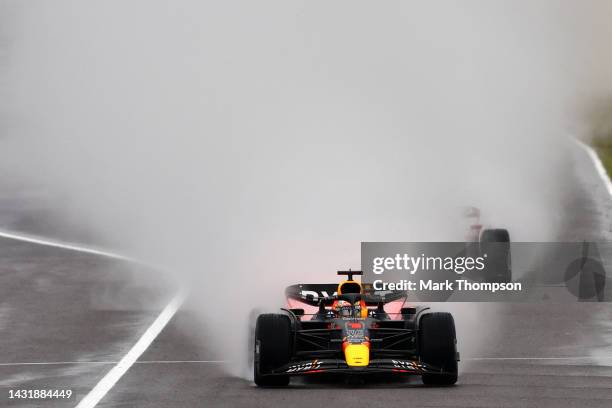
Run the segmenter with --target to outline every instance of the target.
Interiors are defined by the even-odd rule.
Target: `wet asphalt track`
[[[184,335],[199,324],[189,311],[180,311],[139,360],[104,398],[98,406],[119,407],[255,407],[292,406],[296,407],[331,406],[509,407],[612,407],[612,305],[605,303],[574,303],[570,304],[547,304],[481,305],[484,323],[476,325],[483,345],[465,354],[458,386],[446,388],[425,388],[418,380],[348,385],[341,382],[293,383],[289,389],[257,389],[250,381],[226,376],[221,363],[208,362],[227,358],[208,348],[206,343]],[[0,406],[74,406],[125,353],[154,319],[170,294],[155,288],[136,285],[130,277],[147,272],[133,265],[94,256],[0,239]],[[610,239],[612,205],[586,156],[577,150],[575,160],[575,172],[571,175],[562,240]],[[8,227],[50,235],[62,227],[46,220],[44,212],[31,207],[17,218],[11,210],[29,200],[4,194],[0,206],[0,218]],[[8,388],[71,388],[77,396],[69,401],[24,402],[7,400]],[[493,327],[486,323],[492,318],[500,324]]]

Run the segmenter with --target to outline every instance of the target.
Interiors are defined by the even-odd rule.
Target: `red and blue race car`
[[[353,279],[354,275],[361,275],[360,271],[341,271],[337,274],[349,277],[338,284],[300,284],[287,287],[286,294],[290,307],[281,309],[280,313],[258,315],[256,322],[254,340],[254,381],[259,386],[288,386],[291,376],[309,376],[323,374],[352,375],[365,375],[375,373],[421,376],[423,383],[433,385],[451,385],[457,382],[459,357],[454,320],[450,313],[433,313],[426,307],[413,307],[407,304],[405,291],[378,293],[369,286]]]

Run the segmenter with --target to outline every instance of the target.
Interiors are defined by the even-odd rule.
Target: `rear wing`
[[[337,296],[336,292],[338,285],[333,283],[328,284],[297,284],[289,286],[285,289],[286,298],[296,300],[314,306],[318,306],[321,300],[324,304],[331,305]],[[371,284],[362,283],[364,293],[363,298],[368,306],[375,306],[381,303],[387,303],[401,299],[405,299],[408,294],[404,291],[375,291]]]

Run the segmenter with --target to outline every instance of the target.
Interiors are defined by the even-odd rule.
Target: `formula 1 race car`
[[[475,207],[467,207],[464,211],[464,217],[469,223],[468,229],[465,238],[467,246],[467,254],[473,256],[480,256],[486,253],[489,259],[489,266],[488,271],[493,272],[485,274],[481,279],[484,282],[512,282],[511,252],[510,235],[507,229],[499,228],[484,227],[481,221],[481,210]]]
[[[339,284],[292,285],[285,290],[290,305],[280,313],[259,315],[256,321],[254,341],[254,381],[259,386],[287,386],[291,376],[309,376],[321,374],[362,375],[373,373],[388,373],[392,375],[419,375],[425,385],[453,385],[457,380],[459,359],[454,320],[450,313],[430,313],[427,307],[410,307],[406,305],[406,293],[402,291],[378,293],[372,290],[371,285],[361,284],[353,279],[353,275],[362,275],[360,271],[339,271],[337,275],[345,275],[349,278]],[[309,309],[313,313],[308,313],[297,304]]]

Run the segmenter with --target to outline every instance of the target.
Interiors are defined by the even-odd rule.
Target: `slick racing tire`
[[[451,385],[456,383],[458,376],[458,370],[455,326],[453,316],[449,313],[428,313],[421,317],[419,328],[419,351],[421,362],[443,369],[446,374],[426,374],[422,375],[422,380],[425,385]]]
[[[289,363],[291,356],[291,345],[292,341],[291,334],[291,323],[288,316],[281,314],[262,314],[257,319],[255,331],[254,362],[254,381],[257,386],[263,387],[286,386],[289,384],[289,375],[267,375],[273,371]]]
[[[484,229],[481,235],[480,242],[480,256],[487,254],[486,266],[484,280],[486,282],[512,282],[511,262],[510,237],[508,230],[504,229]]]
[[[262,315],[262,310],[256,308],[251,310],[249,314],[248,323],[248,335],[246,347],[246,352],[247,370],[245,376],[249,373],[253,372],[254,366],[254,357],[255,337],[255,333],[257,318],[261,313]]]

